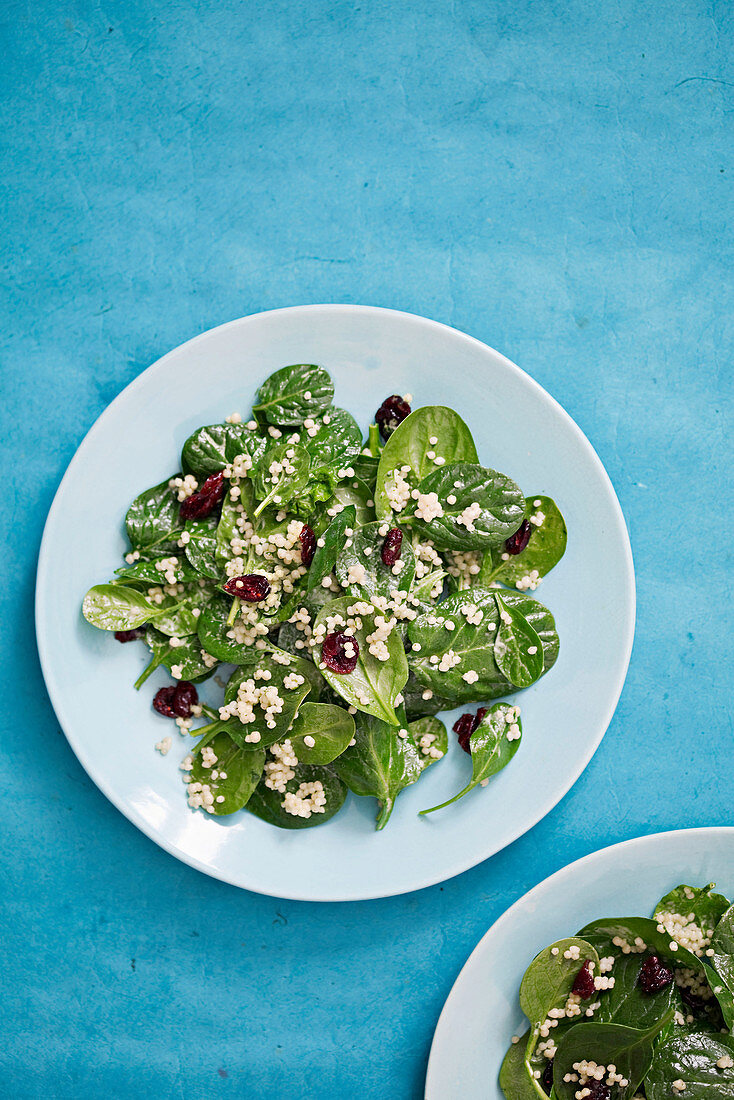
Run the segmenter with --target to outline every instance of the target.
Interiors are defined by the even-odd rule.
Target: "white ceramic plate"
[[[503,356],[464,334],[420,317],[376,308],[332,305],[291,308],[247,317],[205,333],[164,356],[123,391],[102,414],[81,445],[58,490],[45,529],[38,569],[36,622],[43,673],[58,719],[81,763],[98,786],[131,821],[172,854],[211,875],[258,892],[297,899],[340,900],[388,896],[440,882],[482,861],[529,829],[557,803],[583,770],[606,730],[622,688],[631,649],[634,621],[634,578],[628,537],[616,497],[601,463],[581,431],[545,391]],[[372,827],[374,800],[352,798],[335,820],[313,830],[282,832],[244,813],[220,821],[188,810],[177,764],[191,742],[178,741],[165,759],[153,751],[166,723],[150,709],[152,693],[167,677],[159,671],[138,694],[131,688],[144,663],[143,646],[118,644],[83,621],[79,606],[87,588],[110,578],[126,548],[122,519],[133,496],[177,470],[181,445],[196,426],[219,421],[234,410],[248,415],[256,387],[272,371],[291,362],[318,362],[330,371],[336,383],[335,402],[351,410],[365,427],[387,394],[413,392],[416,404],[449,403],[469,422],[483,463],[508,472],[528,493],[543,492],[556,498],[568,522],[569,544],[565,559],[536,593],[556,614],[562,653],[552,672],[522,696],[524,741],[515,761],[486,788],[425,820],[416,811],[441,801],[464,785],[468,760],[458,747],[400,797],[387,830],[377,834]]]
[[[442,1100],[460,1096],[464,1100],[505,1100],[498,1082],[499,1069],[513,1035],[525,1032],[527,1024],[518,1004],[519,986],[525,970],[539,950],[558,939],[573,934],[596,918],[616,916],[650,916],[659,899],[675,886],[684,883],[699,885],[714,881],[729,898],[734,895],[734,828],[717,827],[661,833],[617,844],[590,855],[557,872],[522,897],[490,928],[470,957],[456,981],[441,1013],[430,1053],[425,1095],[426,1100]]]

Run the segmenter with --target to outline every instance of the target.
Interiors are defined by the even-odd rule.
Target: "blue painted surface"
[[[731,823],[731,769],[716,764],[731,741],[727,684],[732,648],[719,626],[731,571],[717,538],[703,537],[728,495],[725,417],[731,410],[731,212],[732,8],[722,2],[559,2],[520,0],[407,3],[133,3],[51,5],[6,3],[2,17],[2,204],[9,213],[1,241],[4,291],[2,453],[5,488],[0,527],[5,553],[2,601],[6,717],[0,747],[4,785],[1,914],[4,944],[0,1078],[3,1092],[18,1097],[324,1097],[419,1098],[434,1021],[460,966],[490,922],[528,887],[572,859],[620,838],[677,826]],[[85,776],[59,730],[39,676],[31,614],[35,561],[45,514],[64,469],[91,422],[122,387],[164,351],[219,321],[265,308],[311,301],[365,301],[426,314],[470,332],[514,358],[557,397],[590,436],[615,482],[631,531],[638,577],[639,629],[626,689],[608,735],[581,781],[544,823],[495,859],[440,887],[386,901],[325,907],[258,898],[204,877],[161,852],[110,806]]]

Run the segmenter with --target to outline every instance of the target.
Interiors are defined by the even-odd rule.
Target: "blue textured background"
[[[720,609],[731,580],[720,547],[728,491],[724,417],[731,409],[731,212],[732,7],[727,1],[462,0],[342,2],[40,3],[3,5],[2,126],[3,383],[2,636],[5,712],[1,741],[3,986],[0,1091],[15,1097],[105,1098],[234,1097],[419,1098],[434,1022],[459,968],[487,926],[525,889],[572,859],[613,841],[672,827],[732,822],[732,777],[728,763],[710,780],[715,755],[731,744],[726,683],[732,652]],[[549,389],[586,431],[608,468],[630,525],[639,586],[638,634],[627,685],[607,737],[577,787],[540,826],[495,859],[440,887],[381,902],[322,906],[259,898],[207,878],[165,855],[114,810],[86,777],[59,731],[39,674],[31,613],[36,555],[45,515],[63,470],[87,429],[109,401],[159,354],[220,321],[275,306],[320,301],[364,302],[406,309],[456,325],[506,353]]]

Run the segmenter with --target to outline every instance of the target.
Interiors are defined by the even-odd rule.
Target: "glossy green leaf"
[[[312,470],[317,471],[324,466],[335,471],[352,466],[352,461],[360,454],[362,437],[360,428],[355,419],[345,409],[332,407],[324,415],[329,418],[327,424],[322,416],[315,420],[315,430],[313,435],[303,431],[300,436],[300,445],[309,453]]]
[[[247,725],[247,734],[259,732],[261,736],[260,744],[266,747],[284,739],[294,720],[299,707],[310,691],[311,683],[309,675],[303,667],[306,663],[291,655],[276,655],[261,652],[260,659],[253,665],[245,665],[236,669],[228,681],[225,691],[225,704],[235,700],[241,684],[251,680],[255,687],[276,687],[282,702],[282,709],[271,716],[269,725],[265,711],[259,704],[254,707],[255,721]],[[295,673],[304,681],[296,686],[286,686],[285,681]],[[289,664],[282,663],[284,656],[289,656]],[[269,677],[261,675],[269,672]]]
[[[392,480],[394,471],[404,466],[409,467],[408,480],[414,488],[428,473],[437,468],[433,459],[427,457],[429,452],[445,459],[446,463],[459,462],[477,463],[477,453],[470,431],[459,415],[451,409],[443,406],[425,406],[414,411],[401,423],[388,439],[381,455],[377,473],[374,499],[378,519],[392,518],[394,514],[387,493],[387,488]],[[429,441],[433,438],[439,440],[435,445]]]
[[[402,641],[395,629],[389,634],[386,644],[389,656],[386,661],[379,660],[370,652],[367,637],[375,631],[374,615],[365,613],[359,615],[362,625],[354,628],[354,636],[360,649],[356,668],[351,673],[339,674],[326,667],[319,661],[318,667],[327,682],[349,705],[393,725],[398,725],[399,721],[395,711],[395,700],[407,681],[408,669]],[[340,617],[345,624],[350,618],[348,608],[354,604],[354,598],[346,596],[332,601],[320,610],[314,626],[327,625],[327,617]]]
[[[284,367],[270,375],[260,387],[253,410],[273,426],[293,426],[302,425],[305,419],[317,417],[328,410],[332,403],[334,392],[333,382],[327,372],[321,367],[310,364],[297,364]]]
[[[518,1043],[511,1044],[505,1056],[500,1071],[499,1082],[506,1100],[547,1100],[547,1096],[540,1083],[533,1078],[532,1073],[526,1061],[526,1049],[531,1039],[530,1032],[526,1032],[520,1039]]]
[[[517,530],[523,520],[525,504],[524,497],[515,482],[499,472],[477,464],[463,462],[449,464],[435,469],[420,481],[417,487],[419,493],[427,495],[435,492],[442,507],[442,514],[430,520],[419,519],[414,513],[415,501],[410,502],[404,522],[409,522],[422,539],[430,539],[438,550],[454,550],[485,549],[500,545]],[[477,505],[480,512],[467,522],[464,517],[466,510]]]
[[[216,556],[217,542],[216,535],[218,524],[218,517],[213,514],[204,519],[186,521],[185,530],[190,538],[184,547],[184,553],[191,564],[200,576],[207,579],[218,580],[221,572]]]
[[[521,725],[517,708],[511,707],[504,703],[497,703],[490,707],[470,739],[472,774],[470,782],[459,792],[448,801],[420,812],[427,814],[443,808],[457,801],[480,784],[484,784],[508,764],[519,748],[521,737]]]
[[[210,811],[217,816],[226,816],[238,811],[246,805],[256,788],[262,775],[265,761],[265,749],[258,745],[251,745],[244,748],[238,746],[226,732],[221,730],[211,732],[200,740],[192,751],[193,766],[189,774],[190,782],[206,784],[215,798]],[[216,755],[216,762],[210,767],[203,767],[202,750],[207,745]]]
[[[539,636],[517,607],[510,607],[497,591],[495,596],[499,617],[499,621],[494,644],[494,657],[499,670],[511,684],[519,688],[526,688],[539,679],[543,671],[543,647]]]
[[[410,591],[415,573],[415,556],[408,536],[403,537],[400,555],[401,567],[397,575],[391,566],[384,565],[381,554],[386,539],[379,531],[385,526],[377,521],[356,529],[350,539],[346,541],[337,558],[335,570],[339,583],[353,595],[369,600],[377,596],[389,599],[392,590]],[[349,580],[350,576],[360,579]]]
[[[307,451],[298,445],[286,442],[267,448],[257,467],[251,474],[256,497],[260,502],[254,512],[255,518],[268,506],[286,507],[293,496],[308,483],[310,471],[310,458]],[[283,468],[279,471],[272,472],[275,464]]]
[[[223,470],[232,463],[237,456],[247,454],[255,465],[266,447],[266,440],[242,424],[223,423],[201,427],[189,436],[184,445],[182,453],[182,466],[197,476],[200,483],[212,474]]]
[[[626,1086],[619,1084],[615,1087],[616,1100],[632,1100],[652,1063],[654,1046],[657,1036],[673,1014],[672,1010],[649,1028],[637,1029],[614,1023],[582,1022],[571,1028],[561,1037],[554,1063],[554,1090],[559,1100],[574,1100],[580,1084],[570,1081],[564,1081],[564,1077],[573,1074],[573,1065],[583,1060],[594,1061],[599,1065],[614,1065],[618,1073],[628,1082]]]
[[[145,554],[163,554],[170,550],[176,551],[178,539],[183,528],[183,523],[180,517],[180,505],[176,492],[169,488],[169,481],[167,480],[141,493],[133,502],[126,515],[126,530],[133,549]]]
[[[734,1038],[722,1035],[699,1034],[672,1035],[657,1047],[653,1061],[645,1079],[646,1100],[734,1100],[734,1069],[726,1063],[734,1059]],[[685,1084],[685,1090],[680,1092],[672,1086],[681,1079]],[[725,1063],[723,1067],[717,1065],[722,1059]]]
[[[712,949],[714,953],[712,960],[715,969],[728,987],[730,991],[734,992],[734,906],[730,906],[718,921],[712,940]]]
[[[550,497],[534,494],[525,498],[526,516],[531,517],[531,536],[527,547],[518,555],[508,555],[503,561],[504,546],[500,546],[486,554],[476,584],[485,585],[494,579],[509,586],[524,582],[524,578],[535,571],[540,579],[546,576],[558,563],[566,552],[567,534],[565,522],[557,505]],[[542,516],[540,527],[533,523],[532,519]]]
[[[146,631],[145,640],[152,653],[152,660],[136,683],[136,687],[140,686],[156,668],[163,666],[170,671],[175,667],[180,667],[180,674],[176,679],[198,682],[209,677],[215,670],[215,665],[209,666],[205,660],[205,656],[196,634],[190,635],[177,640],[182,644],[174,646],[172,638],[156,630],[154,626],[149,625]]]
[[[335,516],[320,538],[323,542],[323,546],[317,546],[309,570],[306,584],[309,592],[321,585],[323,580],[331,574],[334,569],[338,556],[343,548],[347,538],[346,533],[347,528],[354,529],[355,525],[355,506],[347,506]]]
[[[300,763],[294,768],[295,776],[286,785],[286,790],[291,793],[297,793],[302,783],[321,782],[326,798],[326,803],[321,813],[314,813],[308,818],[294,816],[283,808],[284,794],[266,787],[264,781],[260,783],[250,800],[247,807],[251,813],[270,824],[280,828],[291,830],[310,828],[323,824],[332,818],[341,808],[346,798],[347,788],[332,768],[325,766],[316,766]]]
[[[580,937],[568,937],[555,942],[539,952],[528,967],[521,982],[519,997],[522,1010],[534,1026],[542,1023],[551,1011],[565,1006],[581,967],[586,960],[593,962],[597,974],[599,970],[599,958],[593,946]],[[579,958],[566,958],[565,953],[576,947],[579,949]]]
[[[304,702],[300,707],[298,713],[288,734],[288,738],[300,763],[319,765],[329,764],[341,755],[355,736],[355,721],[343,706],[326,703]]]
[[[391,814],[399,792],[417,780],[423,771],[422,755],[408,730],[402,737],[397,728],[371,715],[361,713],[355,716],[356,727],[355,744],[347,749],[334,763],[334,768],[352,792],[361,796],[374,796],[378,801],[377,830],[384,828]]]
[[[164,613],[163,609],[135,589],[121,585],[103,584],[92,587],[85,596],[82,607],[84,617],[93,625],[103,630],[118,631],[135,629],[154,619]]]

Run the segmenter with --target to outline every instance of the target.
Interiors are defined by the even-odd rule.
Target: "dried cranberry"
[[[586,1090],[586,1100],[611,1100],[612,1093],[609,1085],[602,1081],[594,1080],[590,1080],[582,1087]]]
[[[639,973],[638,982],[644,994],[652,995],[661,991],[674,981],[674,974],[672,970],[663,964],[659,958],[653,955],[648,957],[644,962]]]
[[[176,685],[160,688],[154,697],[152,705],[157,712],[166,717],[176,717],[176,713],[173,708],[173,703],[176,690]]]
[[[322,648],[322,660],[331,671],[341,675],[353,672],[357,664],[359,650],[359,646],[355,638],[341,631],[337,631],[326,635]]]
[[[583,1000],[588,1000],[595,994],[595,986],[594,977],[591,968],[591,960],[586,959],[577,975],[572,988],[572,993],[578,996]]]
[[[549,1096],[553,1086],[553,1074],[554,1060],[551,1059],[546,1066],[542,1076],[541,1083],[544,1090]]]
[[[411,413],[411,407],[400,395],[392,395],[384,401],[375,414],[375,420],[379,427],[383,439],[387,440],[400,423]]]
[[[224,481],[224,474],[220,471],[208,477],[198,491],[187,498],[182,503],[180,509],[180,518],[184,520],[204,518],[210,514],[223,497],[225,488]]]
[[[394,528],[389,530],[384,540],[381,552],[381,558],[384,564],[391,567],[399,560],[403,538],[403,532],[398,528]]]
[[[198,703],[198,695],[196,687],[193,683],[186,681],[180,681],[175,688],[171,706],[177,717],[188,718],[191,713],[191,708]]]
[[[154,709],[163,716],[171,718],[179,717],[186,718],[190,716],[192,706],[198,703],[198,693],[193,683],[186,681],[181,681],[176,684],[161,688],[154,697],[153,702]]]
[[[482,707],[477,710],[476,715],[469,712],[462,714],[453,726],[453,730],[458,736],[459,745],[465,752],[470,753],[470,739],[472,735],[478,728],[487,712],[487,708]]]
[[[517,531],[505,541],[505,549],[508,554],[513,555],[518,555],[527,548],[532,532],[532,527],[528,520],[524,520]]]
[[[136,629],[115,631],[114,636],[118,642],[125,643],[135,640],[142,636],[144,630],[140,628],[134,628]]]
[[[303,565],[307,567],[311,565],[315,552],[317,543],[315,534],[312,528],[308,525],[304,525],[299,535],[299,539],[301,546],[301,560]]]
[[[260,574],[249,574],[229,579],[224,585],[224,591],[249,603],[257,603],[267,598],[271,590],[270,584],[266,577]]]

